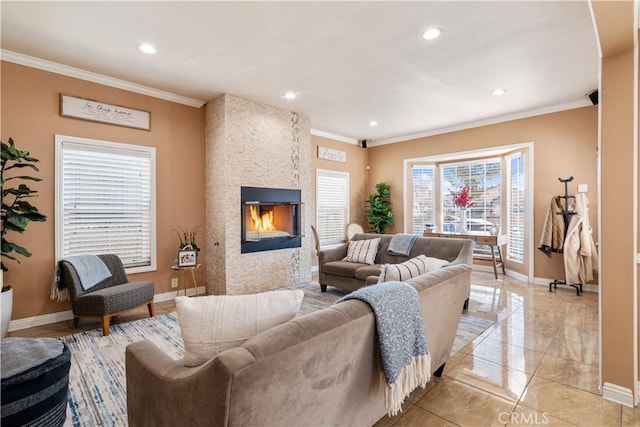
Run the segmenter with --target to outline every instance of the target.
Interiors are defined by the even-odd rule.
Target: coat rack
[[[569,210],[569,199],[575,199],[575,196],[570,196],[568,193],[568,183],[573,181],[574,177],[572,176],[566,179],[560,178],[557,179],[562,183],[564,183],[564,195],[558,196],[564,200],[564,209],[557,214],[563,216],[564,230],[564,234],[563,238],[566,238],[566,236],[571,216],[577,214],[574,212]],[[555,279],[549,283],[549,292],[553,292],[553,289],[557,289],[557,285],[563,285],[570,286],[575,288],[578,296],[582,293],[582,284],[567,284],[566,279],[566,272],[565,275],[565,280],[559,280]]]

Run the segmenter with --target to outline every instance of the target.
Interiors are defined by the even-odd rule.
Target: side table
[[[427,232],[425,231],[422,236],[429,237],[454,238],[474,240],[477,245],[485,245],[490,247],[491,251],[493,269],[495,278],[498,279],[498,268],[502,268],[502,275],[506,274],[505,268],[503,260],[501,247],[507,244],[508,237],[506,234],[498,235],[490,235],[486,233],[469,232],[464,234],[460,233],[440,232]]]
[[[195,292],[196,296],[199,296],[199,294],[195,272],[197,270],[201,268],[201,263],[193,266],[185,266],[183,267],[175,265],[171,266],[171,269],[176,270],[180,272],[176,297],[179,296],[179,293],[184,283],[184,295],[187,296],[187,281],[190,276]]]

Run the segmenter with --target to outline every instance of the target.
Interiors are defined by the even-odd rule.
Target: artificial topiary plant
[[[376,184],[377,193],[373,193],[369,195],[367,203],[369,205],[366,213],[368,222],[372,230],[379,234],[385,234],[387,227],[393,225],[394,219],[391,209],[390,198],[390,186],[383,182]]]
[[[37,208],[24,199],[35,197],[38,192],[28,187],[23,181],[41,181],[41,178],[25,174],[18,174],[5,178],[5,172],[14,169],[22,171],[27,167],[35,171],[40,171],[34,164],[40,160],[29,156],[29,152],[16,149],[13,138],[9,138],[8,144],[1,142],[1,166],[0,177],[2,189],[1,220],[2,224],[1,239],[1,253],[2,257],[1,266],[3,272],[8,270],[5,264],[5,258],[21,263],[17,256],[31,257],[31,253],[25,248],[13,242],[8,241],[4,238],[8,231],[12,231],[22,234],[31,221],[43,222],[48,217],[38,212]]]

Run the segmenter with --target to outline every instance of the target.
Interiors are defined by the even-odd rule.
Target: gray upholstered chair
[[[101,318],[102,322],[103,336],[109,335],[110,319],[114,316],[143,305],[147,305],[150,316],[154,317],[154,285],[152,281],[129,282],[121,260],[116,254],[97,255],[105,264],[113,276],[103,281],[86,291],[82,287],[75,269],[69,262],[61,261],[61,278],[69,292],[74,318],[74,327],[77,327],[80,318]]]

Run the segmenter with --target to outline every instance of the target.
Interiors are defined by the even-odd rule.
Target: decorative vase
[[[9,287],[9,290],[0,293],[0,315],[1,313],[0,324],[1,336],[3,339],[7,335],[12,314],[13,289]]]
[[[468,230],[467,227],[467,209],[461,208],[460,213],[459,233],[464,234],[466,234]]]

